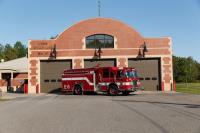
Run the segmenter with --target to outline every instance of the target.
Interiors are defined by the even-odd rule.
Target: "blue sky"
[[[173,40],[173,50],[175,55],[184,57],[191,56],[200,62],[200,0],[101,0],[101,11],[102,17],[107,17],[117,19],[131,26],[139,32],[145,37],[157,37],[170,36]],[[0,43],[4,44],[8,43],[13,44],[17,41],[22,41],[26,46],[29,39],[47,39],[60,33],[70,26],[82,20],[98,16],[97,0],[0,0]]]

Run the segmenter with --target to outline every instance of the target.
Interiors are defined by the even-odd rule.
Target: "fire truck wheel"
[[[82,95],[82,89],[80,85],[75,85],[74,92],[75,95]]]
[[[118,89],[116,85],[110,85],[109,87],[108,94],[112,96],[114,96],[118,94]]]
[[[127,91],[123,91],[125,92],[122,92],[122,95],[126,96],[130,94],[131,93]]]

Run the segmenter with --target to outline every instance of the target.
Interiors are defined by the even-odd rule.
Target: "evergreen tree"
[[[4,45],[0,44],[0,62],[1,60],[2,58],[3,60],[4,50]]]
[[[191,57],[186,58],[184,57],[179,57],[173,56],[173,66],[174,78],[176,82],[197,82],[195,81],[199,80],[200,74],[200,64]]]
[[[4,50],[3,54],[4,52],[3,56],[4,60],[7,61],[14,59],[18,58],[17,57],[16,51],[15,50],[10,44],[6,44]]]
[[[16,52],[17,59],[18,58],[25,57],[27,53],[26,51],[26,47],[19,41],[17,41],[14,45],[14,49]]]

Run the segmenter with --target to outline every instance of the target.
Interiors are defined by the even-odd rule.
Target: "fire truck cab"
[[[117,94],[122,92],[123,95],[127,95],[131,92],[135,91],[140,88],[140,82],[138,77],[137,76],[137,71],[133,68],[123,68],[121,69],[117,67],[96,67],[94,68],[73,69],[68,70],[64,70],[64,72],[62,75],[62,92],[72,92],[73,94],[80,95],[84,93],[85,92],[96,92],[94,93],[100,92],[104,92],[110,95],[117,95]]]

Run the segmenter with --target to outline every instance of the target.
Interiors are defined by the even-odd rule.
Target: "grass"
[[[183,83],[177,83],[176,86],[176,91],[179,92],[187,93],[194,94],[200,94],[200,83],[187,83],[189,84]]]
[[[0,97],[0,102],[3,101],[7,101],[7,99],[1,99]]]
[[[9,99],[1,97],[0,98],[0,102],[9,100]]]
[[[7,101],[9,99],[6,99],[2,96],[0,96],[0,102],[3,101]]]

